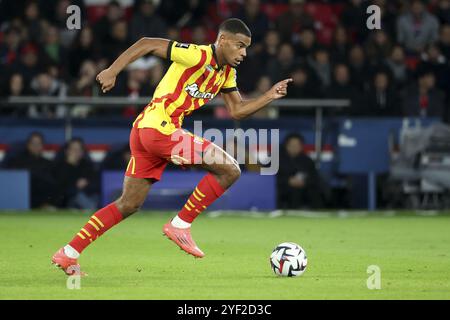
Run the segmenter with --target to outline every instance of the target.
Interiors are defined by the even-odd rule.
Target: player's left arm
[[[279,99],[286,96],[288,84],[293,80],[289,78],[284,80],[277,83],[270,89],[262,95],[256,98],[247,100],[243,100],[239,92],[240,91],[235,90],[230,92],[222,93],[222,97],[229,112],[233,119],[239,120],[247,117],[252,114],[261,109],[274,100]]]

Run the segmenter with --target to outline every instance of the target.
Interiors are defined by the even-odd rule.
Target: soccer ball
[[[278,245],[273,251],[270,257],[270,263],[273,271],[276,275],[283,276],[292,277],[301,275],[305,272],[307,264],[307,259],[306,252],[298,244],[290,242],[285,242]]]

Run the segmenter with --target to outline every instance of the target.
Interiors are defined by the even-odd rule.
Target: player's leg
[[[208,141],[208,146],[202,156],[201,164],[188,165],[190,163],[183,163],[189,166],[198,166],[208,171],[196,187],[186,203],[176,217],[166,224],[163,228],[163,232],[182,249],[188,253],[200,258],[205,255],[192,238],[190,232],[190,226],[196,217],[225,192],[240,176],[240,170],[236,161],[222,149]]]
[[[66,273],[70,274],[79,269],[77,262],[79,256],[83,250],[107,231],[127,217],[138,211],[141,206],[144,202],[147,196],[151,186],[151,180],[142,178],[133,178],[125,175],[122,195],[114,202],[101,209],[94,213],[88,221],[67,245],[59,250],[53,257],[52,262],[62,268]]]
[[[194,166],[202,168],[208,172],[199,183],[180,212],[174,219],[173,224],[179,227],[189,227],[196,217],[202,212],[226,191],[240,176],[241,172],[237,161],[233,158],[221,148],[216,145],[211,143],[203,154],[202,163]]]

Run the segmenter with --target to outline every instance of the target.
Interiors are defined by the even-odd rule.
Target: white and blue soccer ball
[[[285,242],[278,245],[273,251],[270,257],[270,263],[273,271],[276,275],[290,277],[300,276],[305,272],[307,264],[307,258],[305,250],[297,244],[292,242]]]

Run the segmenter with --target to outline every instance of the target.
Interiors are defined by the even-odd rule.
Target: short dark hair
[[[235,34],[239,33],[244,35],[248,37],[252,37],[251,32],[247,25],[241,20],[236,18],[231,18],[222,22],[220,26],[219,27],[219,32],[222,31],[226,31]]]

